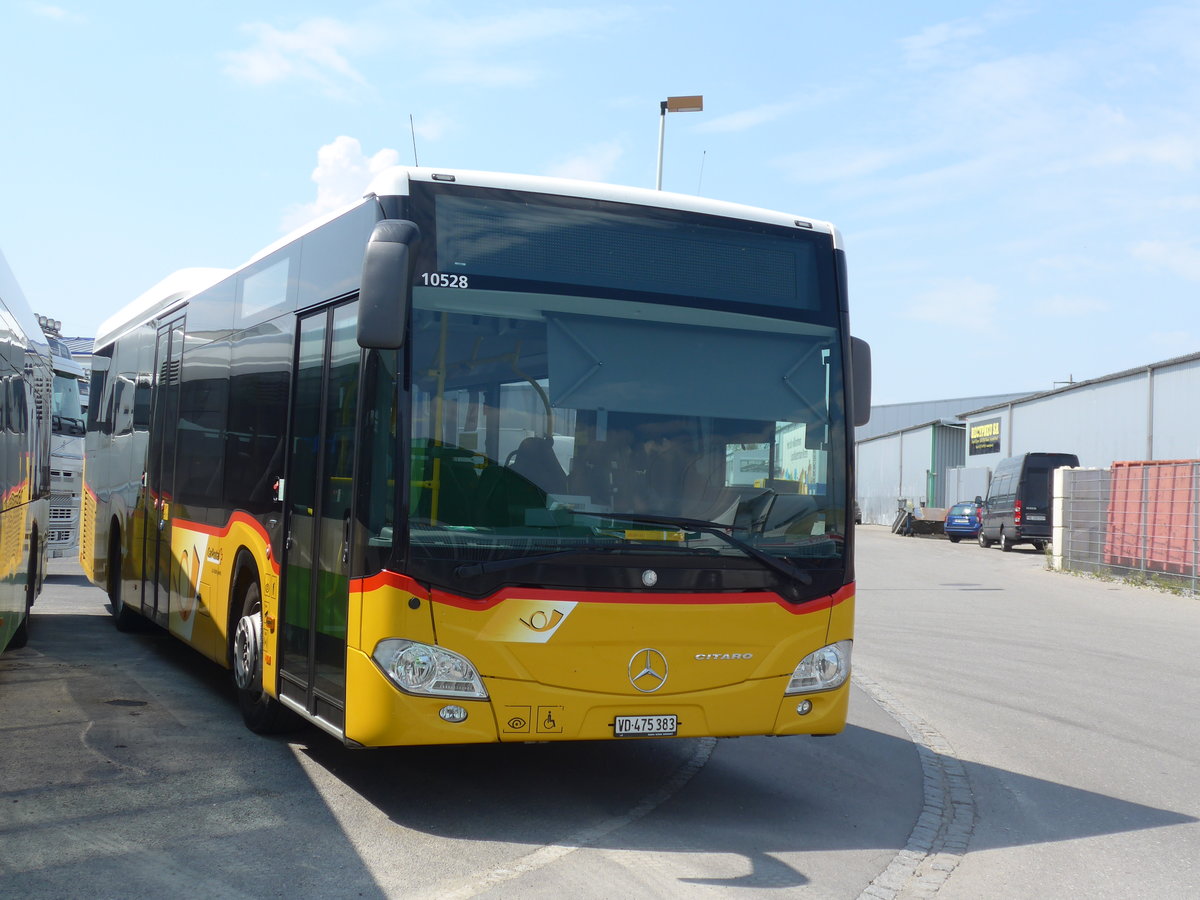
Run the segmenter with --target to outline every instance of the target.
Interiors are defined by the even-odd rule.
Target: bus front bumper
[[[514,680],[485,678],[489,700],[418,696],[399,691],[367,654],[351,649],[348,654],[348,683],[358,685],[353,695],[347,697],[345,739],[369,747],[472,743],[618,739],[618,721],[624,726],[633,718],[656,723],[647,736],[712,737],[764,735],[837,734],[846,723],[850,684],[848,680],[837,689],[812,694],[784,695],[789,676],[758,679],[715,689],[671,695],[624,696],[579,691]],[[447,715],[447,707],[459,707],[467,714],[459,722],[454,712]]]

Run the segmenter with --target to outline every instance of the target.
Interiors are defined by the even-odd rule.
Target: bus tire
[[[999,537],[999,543],[1000,549],[1004,552],[1011,552],[1013,548],[1013,545],[1011,540],[1003,528],[1002,527]]]
[[[114,624],[118,631],[127,632],[135,631],[139,625],[139,615],[123,602],[121,580],[122,560],[119,528],[115,524],[110,533],[109,548],[106,577],[107,591]]]
[[[256,577],[246,581],[241,596],[240,611],[233,635],[232,658],[234,678],[239,704],[246,727],[258,734],[280,733],[295,728],[299,722],[299,717],[266,692],[262,684],[262,616],[261,589]]]
[[[985,536],[984,532],[981,528],[978,534],[978,542],[979,546],[985,549],[990,548],[992,542]]]
[[[32,548],[28,566],[25,593],[25,614],[20,624],[9,640],[8,649],[18,649],[26,646],[29,640],[30,618],[37,587],[38,570],[37,559],[38,534],[35,528],[33,535]]]

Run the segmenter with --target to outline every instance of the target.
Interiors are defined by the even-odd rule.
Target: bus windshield
[[[436,259],[424,242],[415,277],[409,357],[411,372],[408,569],[438,584],[495,571],[519,582],[521,561],[538,562],[543,583],[562,561],[562,583],[568,586],[582,554],[604,554],[605,564],[724,566],[736,558],[768,587],[786,571],[841,566],[846,526],[844,440],[840,423],[842,366],[835,293],[821,259],[832,254],[828,239],[773,229],[735,230],[694,215],[669,219],[543,205],[516,210],[494,202],[495,221],[471,240],[478,205],[439,202],[437,222],[422,222],[422,235],[436,232]],[[764,271],[722,281],[704,276],[715,257],[723,274],[738,254]]]
[[[52,408],[53,414],[53,432],[80,436],[84,435],[84,416],[79,382],[76,378],[56,373],[53,379]]]

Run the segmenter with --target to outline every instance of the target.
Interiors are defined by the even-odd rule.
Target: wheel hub
[[[250,690],[261,685],[261,613],[242,617],[239,621],[235,632],[234,643],[234,672],[236,685],[243,690]]]

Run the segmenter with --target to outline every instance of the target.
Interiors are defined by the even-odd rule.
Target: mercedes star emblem
[[[650,693],[656,691],[662,687],[668,677],[668,667],[666,658],[659,650],[647,648],[636,652],[631,659],[628,667],[630,682],[636,690],[645,693]]]

